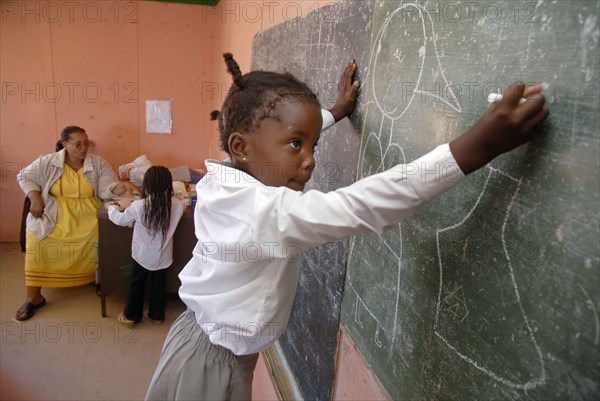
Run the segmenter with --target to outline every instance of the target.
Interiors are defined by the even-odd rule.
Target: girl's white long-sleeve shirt
[[[301,252],[316,245],[367,232],[381,232],[412,215],[430,200],[463,180],[464,176],[446,144],[440,146],[412,163],[395,166],[387,171],[364,178],[349,186],[326,193],[313,190],[303,193],[283,187],[267,187],[251,176],[224,163],[215,161],[206,161],[207,173],[196,187],[198,198],[194,213],[195,233],[198,240],[191,259],[179,275],[182,285],[178,293],[187,307],[194,311],[198,323],[213,343],[227,348],[237,355],[245,355],[262,351],[274,342],[287,326],[299,278]]]
[[[179,221],[183,215],[184,209],[183,203],[178,199],[174,197],[171,200],[171,215],[168,232],[163,245],[161,233],[153,236],[149,233],[146,227],[143,223],[144,209],[145,211],[144,199],[134,201],[121,213],[116,205],[110,205],[108,208],[108,215],[110,220],[114,223],[121,226],[133,226],[132,253],[132,258],[147,270],[154,271],[168,268],[173,262],[173,236]]]

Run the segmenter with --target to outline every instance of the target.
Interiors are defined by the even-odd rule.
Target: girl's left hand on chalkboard
[[[353,79],[357,65],[355,60],[352,58],[346,66],[338,83],[338,92],[336,101],[333,107],[329,110],[336,122],[351,114],[355,104],[360,85],[360,81],[353,81]]]

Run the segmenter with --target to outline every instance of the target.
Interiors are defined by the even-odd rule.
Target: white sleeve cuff
[[[335,120],[333,116],[328,110],[322,109],[321,110],[322,117],[323,121],[322,130],[323,131],[332,126],[335,124]]]
[[[465,176],[453,156],[451,152],[448,144],[443,144],[418,159],[407,165],[406,172],[409,181],[415,190],[423,199],[430,200],[461,182]]]

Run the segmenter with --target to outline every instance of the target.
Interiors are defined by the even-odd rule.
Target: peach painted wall
[[[366,362],[356,348],[350,337],[345,330],[340,330],[340,343],[338,347],[338,359],[333,401],[390,401],[391,399],[380,384],[377,378],[373,375],[371,370]]]
[[[229,52],[233,54],[243,73],[250,70],[253,38],[257,33],[292,19],[306,17],[310,12],[315,11],[322,7],[336,3],[341,0],[275,0],[251,1],[221,0],[216,7],[208,8],[205,15],[207,21],[218,26],[219,35],[217,39],[216,52],[214,61],[216,66],[213,87],[218,91],[214,98],[213,109],[220,109],[221,104],[225,97],[231,82],[231,76],[227,73],[222,57],[222,53]],[[211,136],[210,141],[211,148],[219,152],[218,136]]]
[[[219,149],[215,123],[208,120],[209,111],[220,107],[230,83],[220,54],[227,51],[233,52],[243,71],[249,71],[253,38],[256,33],[292,18],[305,16],[310,12],[337,1],[266,1],[223,0],[215,7],[150,1],[86,0],[77,1],[21,0],[1,0],[0,5],[0,96],[0,161],[2,168],[0,187],[0,242],[18,241],[21,208],[24,196],[16,183],[16,172],[40,155],[52,151],[61,129],[67,125],[81,125],[96,143],[94,152],[106,158],[115,169],[144,153],[154,163],[173,167],[183,164],[200,169],[205,158],[224,156]],[[173,115],[173,131],[171,135],[145,134],[145,99],[172,99]]]
[[[264,360],[264,356],[262,353],[259,357],[253,380],[252,396],[253,400],[270,401],[275,401],[279,399],[278,393],[273,383],[270,373]]]
[[[78,125],[84,127],[96,145],[93,152],[106,158],[116,170],[118,166],[146,153],[152,162],[174,167],[185,164],[201,168],[202,161],[214,153],[206,143],[206,137],[214,135],[214,129],[208,122],[209,107],[201,92],[201,83],[214,75],[213,60],[208,55],[216,51],[208,39],[217,35],[214,24],[200,23],[203,6],[123,1],[6,1],[1,2],[0,48],[1,112],[0,130],[2,177],[0,184],[1,198],[1,222],[0,241],[17,241],[23,195],[16,183],[16,172],[42,154],[51,152],[62,128],[67,125]],[[173,99],[173,133],[169,135],[145,134],[145,99]]]

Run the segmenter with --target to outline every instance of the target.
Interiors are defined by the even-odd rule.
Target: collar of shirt
[[[230,161],[205,160],[206,172],[201,181],[208,182],[215,180],[219,181],[223,185],[233,187],[245,187],[258,185],[261,186],[265,186],[260,181],[243,171],[233,167]]]
[[[55,167],[61,172],[63,171],[66,155],[66,151],[64,148],[59,151],[51,154],[51,158],[49,163]],[[93,155],[88,154],[84,159],[83,168],[84,175],[89,174],[94,171]],[[86,178],[90,178],[87,175]]]

